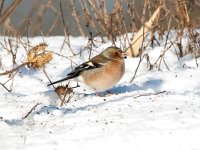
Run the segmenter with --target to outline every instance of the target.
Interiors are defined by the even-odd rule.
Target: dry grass
[[[139,32],[144,32],[143,39],[138,42],[142,45],[141,51],[144,51],[146,47],[153,46],[156,42],[159,46],[159,40],[165,36],[164,31],[168,32],[172,29],[177,29],[177,38],[175,42],[178,52],[178,57],[181,57],[188,53],[193,53],[195,57],[200,57],[200,52],[198,42],[197,40],[199,36],[197,32],[193,29],[200,27],[200,17],[191,17],[191,14],[195,14],[200,9],[200,2],[196,0],[187,0],[189,1],[179,0],[174,1],[156,0],[152,1],[148,0],[144,0],[140,3],[129,0],[115,0],[115,3],[110,3],[110,9],[108,9],[109,0],[84,0],[86,1],[78,0],[72,0],[68,1],[64,0],[56,1],[51,0],[41,1],[33,1],[31,8],[27,14],[23,16],[17,25],[13,23],[12,16],[17,12],[16,8],[26,2],[22,0],[17,0],[12,2],[9,6],[5,7],[5,0],[0,0],[0,24],[1,26],[0,35],[7,35],[11,37],[16,37],[17,42],[23,43],[25,49],[28,51],[30,47],[28,37],[38,35],[45,36],[49,36],[53,35],[55,30],[60,29],[65,38],[63,42],[61,50],[63,49],[64,45],[68,46],[73,54],[74,54],[70,44],[70,35],[76,35],[89,36],[87,49],[91,51],[95,43],[93,40],[96,36],[102,37],[102,42],[104,41],[104,37],[108,37],[114,46],[117,38],[121,40],[121,48],[125,49],[131,46],[134,50],[133,42],[134,44],[134,39],[129,39],[126,33],[141,31]],[[159,13],[159,17],[150,27],[146,27],[146,23],[153,14],[154,12],[162,3],[162,8]],[[182,39],[184,29],[188,30],[190,38],[187,49],[183,49],[182,44]],[[44,19],[47,13],[51,13],[51,17],[53,18],[53,22],[49,22],[49,26],[43,27]],[[11,47],[12,41],[8,41],[8,47],[3,46],[4,44],[0,43],[4,48],[9,50],[12,54],[13,58],[13,62],[15,65],[15,55]],[[151,39],[147,45],[141,44],[145,37],[147,31],[151,33]],[[22,36],[27,36],[27,41],[20,40]],[[155,32],[159,33],[159,39],[155,37]],[[138,45],[137,48],[135,56],[139,54]],[[149,30],[143,31],[142,26]],[[128,40],[129,45],[126,44]]]
[[[49,46],[45,43],[42,43],[34,47],[30,50],[29,50],[27,55],[27,59],[29,63],[28,62],[28,67],[31,68],[38,69],[44,67],[44,65],[50,61],[53,57],[51,52],[47,52],[45,51],[47,46]]]

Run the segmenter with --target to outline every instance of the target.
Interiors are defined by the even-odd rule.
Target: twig
[[[158,67],[159,71],[160,69],[162,60],[163,60],[165,65],[166,65],[166,66],[169,71],[169,68],[166,63],[164,59],[164,57],[166,50],[167,42],[169,37],[171,24],[171,15],[170,18],[168,26],[168,33],[167,33],[164,47],[164,51],[161,58],[160,59],[160,60]]]
[[[49,83],[52,83],[45,69],[43,69],[43,72],[49,81]],[[56,93],[61,101],[62,103],[62,97],[58,94]],[[52,85],[54,89],[55,92],[56,88],[54,85]]]
[[[40,6],[40,8],[37,15],[33,25],[32,31],[32,35],[37,35],[37,32],[38,34],[41,30],[42,24],[42,18],[47,11],[48,11],[49,7],[52,3],[52,0],[48,0],[45,4],[41,4],[41,2],[39,8]]]
[[[72,15],[73,15],[75,20],[78,27],[78,29],[81,35],[85,37],[85,34],[81,26],[80,20],[78,14],[78,13],[75,9],[75,7],[74,0],[70,0],[70,2],[72,9]]]
[[[17,0],[13,1],[13,2],[2,14],[0,18],[0,25],[5,22],[5,21],[13,12],[16,8],[22,1],[23,0]]]
[[[134,80],[135,77],[141,63],[145,56],[144,54],[142,57],[142,50],[144,42],[144,38],[145,40],[144,35],[144,27],[143,30],[143,35],[142,33],[143,39],[142,38],[141,48],[139,50],[140,59],[137,67],[135,71],[134,75],[131,80],[130,83]]]
[[[53,30],[58,24],[60,20],[60,14],[57,14],[56,19],[55,17],[54,21],[48,31],[46,35],[46,36],[50,36],[51,35]]]
[[[5,0],[1,0],[0,3],[0,17],[3,9],[3,8]]]
[[[133,98],[135,99],[139,97],[146,96],[156,95],[161,94],[166,92],[168,92],[164,90],[164,91],[159,92],[155,93],[147,93],[136,96]]]
[[[71,100],[75,93],[74,91],[73,93],[73,89],[81,86],[79,86],[77,82],[77,85],[78,86],[72,87],[68,87],[69,83],[68,82],[67,89],[67,90],[63,98],[61,98],[61,102],[60,107],[62,107],[65,101],[67,102],[65,103],[67,103]],[[67,100],[66,101],[65,99],[67,95],[69,95]],[[68,93],[68,91],[69,91],[69,92]]]
[[[23,117],[22,118],[22,119],[26,119],[37,106],[41,104],[40,103],[36,103],[38,104],[35,104],[27,114]]]
[[[6,87],[5,84],[0,83],[1,86],[9,92],[11,92],[11,90]]]
[[[140,54],[140,59],[136,69],[134,75],[131,80],[130,83],[134,81],[132,80],[134,80],[140,65],[145,56],[144,54],[142,58]]]
[[[71,47],[69,34],[68,29],[68,25],[67,27],[64,19],[64,15],[62,6],[62,2],[60,0],[60,10],[62,22],[63,27],[64,31],[64,36],[65,34],[64,38],[63,43],[61,47],[61,51],[63,49],[65,42],[66,42],[69,48],[73,55],[75,55]]]
[[[11,53],[12,57],[12,61],[13,65],[16,64],[16,58],[17,50],[16,53],[14,53],[12,47],[12,43],[11,39],[8,39],[9,46],[10,48],[9,52]]]
[[[14,75],[13,73],[11,77],[9,77],[9,78],[6,82],[2,83],[0,83],[1,87],[2,85],[3,87],[4,88],[9,92],[13,91],[12,90],[13,83],[14,79],[14,77],[17,73],[19,71],[16,71]],[[12,82],[10,86],[10,89],[9,89],[5,86],[11,79],[12,81]]]
[[[74,96],[75,92],[73,92],[72,95],[69,95],[68,100],[65,102],[68,103],[70,101],[73,96]]]
[[[73,61],[72,60],[71,58],[68,58],[68,56],[65,56],[61,54],[57,53],[53,51],[50,51],[46,50],[46,52],[50,52],[61,57],[63,57],[67,59],[72,63],[76,65],[79,65]]]
[[[93,46],[96,47],[94,43],[94,37],[92,33],[93,32],[90,32],[90,36],[88,38],[87,47],[89,51],[89,58],[88,59],[92,58],[91,57]]]
[[[43,72],[49,81],[51,83],[52,83],[45,69],[43,67]],[[55,90],[55,86],[53,85],[54,90]]]
[[[33,17],[37,11],[36,11],[38,7],[39,5],[40,7],[40,1],[34,1],[32,5],[32,7],[29,12],[30,13],[26,13],[29,14],[24,18],[27,18],[22,20],[22,22],[21,20],[22,24],[20,22],[19,33],[21,33],[21,35],[25,35],[27,31],[27,27],[26,29],[27,25],[27,23],[28,23],[32,21],[31,18],[33,18]]]
[[[16,71],[20,68],[28,64],[29,64],[29,62],[25,62],[23,63],[15,68],[14,68],[11,70],[6,71],[2,73],[0,73],[0,76],[6,75],[14,72],[15,71]]]
[[[170,46],[174,46],[172,45],[177,41],[175,40],[173,41],[172,41],[170,45],[164,50],[162,54],[160,54],[160,55],[156,61],[155,60],[154,65],[158,63],[157,62],[161,59],[162,59],[162,58],[167,51],[172,47]],[[165,64],[168,70],[170,68]]]

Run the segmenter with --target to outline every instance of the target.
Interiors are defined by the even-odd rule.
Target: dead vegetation
[[[89,59],[92,50],[96,45],[95,37],[100,37],[102,43],[105,42],[106,38],[111,41],[114,46],[117,39],[120,40],[120,47],[128,52],[129,55],[133,57],[140,57],[139,63],[131,81],[132,82],[136,76],[139,66],[142,61],[146,60],[148,65],[149,70],[156,69],[161,70],[161,64],[164,64],[167,69],[170,70],[165,59],[165,54],[169,51],[172,46],[175,49],[178,59],[188,54],[192,54],[196,58],[200,56],[200,36],[196,29],[200,27],[200,17],[190,17],[195,13],[199,14],[200,3],[196,0],[178,0],[174,1],[156,0],[152,1],[148,0],[144,0],[140,3],[128,0],[115,0],[115,2],[109,4],[110,1],[106,0],[72,0],[68,1],[64,0],[56,1],[51,0],[41,1],[32,1],[29,11],[18,20],[18,24],[14,24],[12,20],[16,13],[19,6],[23,5],[25,1],[21,0],[15,0],[9,5],[5,7],[5,0],[0,0],[0,33],[1,37],[8,36],[0,41],[0,50],[6,51],[11,57],[13,65],[11,69],[7,68],[2,69],[1,56],[0,57],[0,67],[1,69],[0,76],[8,76],[6,81],[0,85],[10,93],[12,90],[12,84],[17,73],[22,67],[26,66],[30,69],[38,70],[37,69],[43,70],[50,83],[51,81],[45,69],[45,64],[49,63],[55,54],[60,55],[46,49],[47,45],[44,40],[40,45],[31,45],[28,37],[37,35],[44,36],[50,36],[56,33],[61,34],[65,37],[61,46],[60,51],[64,51],[64,46],[68,47],[73,55],[76,55],[71,47],[70,36],[82,35],[88,37],[88,44],[86,48],[89,52]],[[147,47],[156,45],[160,45],[160,39],[162,39],[165,38],[165,45],[163,50],[157,60],[153,63],[149,58],[148,53],[144,53]],[[72,88],[67,85],[54,87],[55,91],[59,95],[61,102],[61,106],[70,100],[74,93]],[[16,62],[16,59],[19,45],[22,45],[26,54],[26,61],[24,61],[20,64]],[[169,37],[169,35],[172,29],[176,29],[176,39],[172,41]],[[184,34],[187,34],[189,38],[187,46],[183,46],[182,42]],[[49,13],[53,19],[49,21],[44,20],[45,16]],[[151,36],[150,40],[145,42],[148,33]],[[131,38],[128,33],[133,33]],[[44,25],[46,21],[49,25]],[[11,82],[8,87],[7,82]]]
[[[33,69],[41,68],[53,58],[52,53],[50,52],[45,52],[45,50],[48,45],[46,43],[42,43],[29,50],[27,55],[28,65],[29,68],[35,68]]]

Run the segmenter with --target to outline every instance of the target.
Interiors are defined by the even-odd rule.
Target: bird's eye
[[[118,55],[118,52],[115,52],[115,55]]]

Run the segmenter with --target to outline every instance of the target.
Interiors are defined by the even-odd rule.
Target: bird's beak
[[[127,56],[127,53],[124,51],[120,53],[120,57],[123,58],[125,58],[126,60]]]

